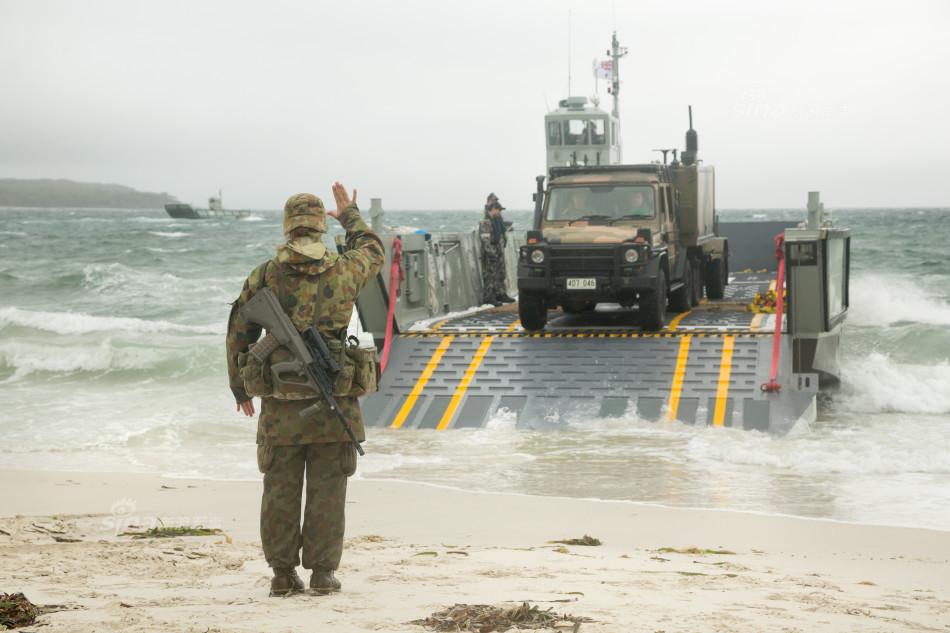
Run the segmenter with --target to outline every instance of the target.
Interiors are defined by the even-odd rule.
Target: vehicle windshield
[[[571,221],[589,218],[605,219],[611,221],[651,219],[655,217],[654,191],[650,185],[597,186],[556,187],[551,190],[548,197],[545,219],[553,221]]]

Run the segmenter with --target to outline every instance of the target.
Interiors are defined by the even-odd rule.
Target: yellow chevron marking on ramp
[[[444,354],[455,337],[450,335],[443,338],[431,357],[391,424],[391,428],[395,429],[399,429],[404,423],[433,373],[438,366]]]
[[[753,317],[750,323],[750,330],[753,332],[759,332],[761,327],[762,321],[764,320],[765,314],[763,313],[756,313]]]
[[[735,335],[728,335],[723,337],[723,344],[718,384],[713,422],[713,426],[723,426],[727,407],[727,400],[729,389],[735,339]]]
[[[689,314],[690,314],[691,310],[689,310],[680,314],[672,320],[669,324],[668,329],[670,332],[674,332],[679,325],[682,320]]]
[[[452,319],[445,319],[440,321],[433,325],[430,329],[430,331],[434,332],[438,332],[443,326],[451,320]]]
[[[505,332],[513,332],[518,328],[519,328],[521,324],[520,319],[517,319],[511,323],[506,329]]]
[[[445,430],[451,422],[459,405],[494,339],[494,336],[485,336],[475,353],[471,362],[466,370],[436,428],[440,431]]]
[[[672,422],[677,419],[677,415],[680,397],[682,391],[683,383],[688,357],[691,340],[691,335],[686,335],[681,338],[669,399],[668,420]]]

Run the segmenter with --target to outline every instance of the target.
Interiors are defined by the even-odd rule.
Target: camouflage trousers
[[[347,480],[356,470],[356,451],[351,443],[316,443],[300,445],[278,446],[258,445],[258,467],[264,475],[260,530],[263,551],[268,565],[273,568],[292,568],[300,564],[301,548],[303,568],[327,571],[337,569],[342,556],[345,523],[344,514]],[[301,528],[301,499],[305,484],[306,495]]]
[[[503,247],[497,244],[483,243],[481,262],[482,282],[482,303],[490,303],[507,294],[506,267]]]

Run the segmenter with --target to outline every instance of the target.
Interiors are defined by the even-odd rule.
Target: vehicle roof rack
[[[615,165],[583,166],[556,166],[550,168],[550,178],[568,175],[588,173],[604,173],[627,172],[634,171],[644,173],[662,173],[664,166],[657,164],[651,163],[649,164]]]

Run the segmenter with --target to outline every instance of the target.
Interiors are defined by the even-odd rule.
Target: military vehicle
[[[721,300],[728,280],[728,241],[717,235],[714,169],[696,162],[698,143],[690,108],[690,128],[686,135],[687,145],[681,160],[668,164],[551,166],[546,189],[543,176],[538,177],[533,228],[520,252],[518,268],[519,314],[522,326],[531,331],[544,329],[548,309],[560,306],[567,314],[592,310],[599,303],[615,303],[625,308],[637,305],[640,324],[649,331],[662,330],[668,303],[675,313],[684,313],[699,303],[704,289],[707,297]]]
[[[602,111],[596,98],[570,96],[545,117],[548,181],[545,189],[545,176],[538,176],[533,227],[519,253],[518,267],[519,313],[521,325],[530,332],[544,329],[549,309],[560,307],[570,315],[592,310],[600,303],[613,303],[627,309],[636,305],[639,323],[650,332],[662,329],[667,305],[676,313],[684,313],[699,303],[704,291],[709,299],[722,299],[728,279],[728,240],[719,236],[715,205],[715,169],[698,163],[698,134],[693,128],[691,106],[685,148],[678,160],[676,150],[664,149],[662,163],[622,165],[619,105],[619,61],[627,54],[614,33],[609,54],[610,89],[614,104],[611,112]],[[666,163],[671,151],[674,161]]]

